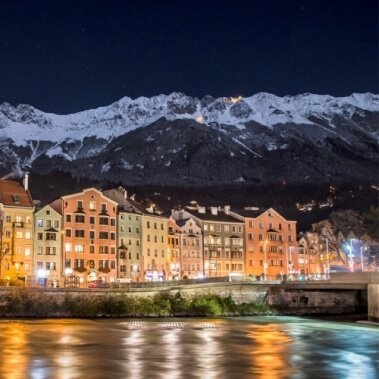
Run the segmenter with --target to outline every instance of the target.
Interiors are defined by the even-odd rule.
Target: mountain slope
[[[0,173],[4,174],[13,171],[33,170],[43,173],[56,169],[70,172],[74,175],[120,181],[130,184],[162,183],[180,185],[188,184],[205,185],[223,183],[284,181],[291,182],[342,182],[348,180],[377,181],[377,166],[378,158],[377,139],[379,135],[379,96],[371,94],[354,94],[348,97],[336,98],[331,96],[307,94],[281,98],[270,94],[260,93],[247,98],[221,98],[217,99],[207,96],[200,100],[178,93],[147,98],[124,98],[109,106],[68,115],[57,115],[44,113],[28,105],[12,106],[6,103],[0,104]]]

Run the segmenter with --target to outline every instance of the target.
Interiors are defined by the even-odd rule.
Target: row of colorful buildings
[[[299,275],[319,274],[325,271],[325,262],[320,262],[320,254],[311,254],[304,241],[299,245],[297,240],[296,221],[289,220],[273,209],[261,210],[254,208],[232,209],[228,206],[206,208],[195,204],[178,210],[172,210],[171,215],[164,215],[151,208],[146,208],[132,197],[128,197],[126,189],[120,188],[104,191],[92,187],[77,193],[66,195],[42,207],[36,207],[28,187],[28,175],[22,182],[0,179],[0,278],[9,280],[16,279],[31,283],[55,286],[86,286],[89,282],[99,281],[107,283],[151,281],[209,277],[250,275],[270,279],[274,279]]]

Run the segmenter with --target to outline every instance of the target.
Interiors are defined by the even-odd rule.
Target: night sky
[[[248,96],[260,91],[270,92],[281,96],[307,92],[342,96],[357,92],[378,92],[378,12],[376,0],[286,0],[214,1],[210,0],[192,1],[174,0],[154,1],[90,0],[86,1],[40,0],[1,0],[0,5],[0,102],[7,101],[14,105],[25,102],[47,112],[66,113],[107,105],[124,96],[149,96],[176,91],[199,97],[210,94],[216,97],[241,95]]]

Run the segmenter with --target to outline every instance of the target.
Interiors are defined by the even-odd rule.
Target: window
[[[132,228],[130,225],[128,228],[128,232],[131,233],[132,233]]]
[[[111,226],[115,226],[116,224],[116,220],[113,218],[111,218],[110,222],[111,220]]]
[[[126,265],[120,265],[120,272],[126,272]]]
[[[107,204],[103,203],[101,205],[101,211],[102,213],[106,213],[107,211]]]
[[[253,235],[254,234],[250,233],[248,235],[248,240],[253,240]]]
[[[37,227],[43,227],[44,223],[43,224],[43,219],[37,219]]]
[[[66,237],[71,237],[71,229],[66,229],[65,233]]]
[[[230,230],[229,225],[224,225],[224,230],[225,232],[229,232],[229,228]]]
[[[248,225],[251,229],[253,226],[253,221],[249,221],[248,224]]]
[[[138,235],[139,231],[139,227],[136,227],[136,232]]]
[[[71,216],[72,215],[68,214],[66,216],[66,222],[71,222]]]
[[[37,262],[37,270],[42,270],[43,264],[43,262]]]
[[[154,236],[154,241],[156,244],[157,240],[157,236]]]
[[[261,234],[258,235],[258,240],[261,241],[263,240],[263,235]]]
[[[58,229],[59,227],[59,220],[54,220],[54,228]]]
[[[25,234],[25,239],[30,240],[31,238],[31,232],[26,231]]]
[[[56,255],[56,247],[46,247],[46,255]]]
[[[71,252],[71,243],[66,243],[65,246],[65,251],[67,252]]]
[[[39,246],[38,248],[37,246],[37,253],[38,255],[42,255],[43,253],[43,247]]]
[[[70,268],[71,266],[71,259],[65,259],[65,268]]]
[[[46,240],[54,240],[55,242],[56,238],[56,233],[52,233],[48,232],[46,234]]]
[[[84,268],[84,259],[75,259],[74,264],[74,268]]]
[[[148,247],[147,252],[147,256],[150,256],[150,249]]]
[[[219,225],[216,225],[216,230],[217,232],[221,232],[221,225],[217,224]]]
[[[23,233],[21,231],[17,231],[16,234],[16,238],[21,239],[23,238]]]
[[[282,225],[283,224],[279,223],[279,230],[282,230]]]
[[[165,257],[165,251],[163,250],[161,251],[162,257]]]
[[[165,224],[161,223],[161,230],[164,230],[164,225]]]
[[[26,247],[25,250],[25,256],[30,256],[31,254],[31,249],[28,247]]]
[[[108,225],[108,218],[106,217],[100,217],[99,220],[99,224],[102,225]]]
[[[84,223],[85,221],[85,216],[83,215],[75,215],[75,222],[78,223]]]
[[[88,265],[90,269],[94,269],[95,267],[95,261],[93,260],[88,260]]]
[[[115,254],[116,253],[116,249],[115,246],[111,246],[110,250],[111,254]]]
[[[75,231],[75,237],[79,238],[83,238],[85,237],[85,233],[84,230],[80,230],[78,229],[76,230]]]
[[[147,221],[147,228],[150,228],[150,223],[151,222]]]
[[[120,225],[120,231],[123,232],[125,231],[125,229],[124,225]]]
[[[148,243],[150,240],[150,235],[148,233],[147,238]]]
[[[46,226],[47,228],[51,228],[51,220],[46,220]]]
[[[264,225],[263,227],[263,222],[259,222],[259,228],[262,229],[263,229]]]
[[[112,260],[111,263],[111,269],[115,269],[116,268],[115,261]]]
[[[75,244],[75,252],[78,253],[84,253],[84,245],[77,244],[76,246]]]
[[[94,216],[90,216],[89,219],[90,224],[93,225],[95,224],[95,217]]]
[[[108,239],[108,232],[100,231],[99,234],[99,239]]]
[[[80,199],[78,202],[77,200],[77,208],[79,209],[83,209],[83,203]]]
[[[96,210],[96,202],[92,201],[90,201],[89,204],[89,210],[93,211]]]
[[[154,229],[157,229],[157,223],[154,223]]]
[[[95,250],[94,245],[90,245],[89,248],[89,253],[94,254],[95,252]]]
[[[156,248],[154,251],[154,256],[157,257],[158,256],[158,252]]]
[[[109,249],[108,246],[99,246],[99,254],[107,254],[109,253]]]
[[[109,267],[109,265],[108,267],[109,263],[108,260],[99,260],[99,269],[105,269]]]
[[[208,231],[208,224],[204,224],[204,231]]]
[[[164,236],[161,236],[161,242],[164,243]]]
[[[95,239],[95,231],[91,230],[89,236],[90,239]]]

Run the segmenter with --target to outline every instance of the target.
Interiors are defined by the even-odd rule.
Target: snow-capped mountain
[[[379,133],[379,95],[367,93],[338,98],[326,95],[307,94],[281,97],[266,93],[259,93],[247,98],[213,98],[209,96],[199,99],[179,93],[148,98],[142,97],[135,99],[125,97],[108,106],[68,115],[57,115],[43,112],[28,105],[13,106],[7,103],[0,104],[0,173],[6,174],[10,171],[36,170],[46,173],[54,169],[69,171],[74,174],[133,183],[196,184],[286,180],[291,182],[314,181],[342,181],[356,178],[368,181],[375,180],[378,159],[377,140]]]

